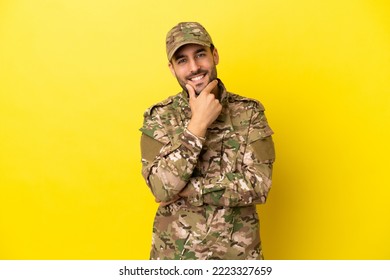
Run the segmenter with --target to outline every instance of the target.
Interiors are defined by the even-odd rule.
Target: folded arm
[[[176,143],[170,143],[164,144],[156,140],[145,134],[142,135],[141,141],[142,163],[142,174],[147,184],[158,201],[165,202],[173,201],[187,184],[197,163],[198,157],[202,147],[202,139],[196,137],[187,130],[184,130],[178,137]]]
[[[186,197],[191,204],[199,206],[203,204],[209,204],[219,206],[229,207],[246,206],[253,204],[265,203],[269,191],[271,187],[272,171],[272,167],[274,156],[268,154],[273,151],[273,142],[271,136],[256,141],[248,146],[244,155],[241,172],[230,172],[214,178],[192,177],[186,187],[180,195]]]

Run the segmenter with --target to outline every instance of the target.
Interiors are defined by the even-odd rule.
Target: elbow
[[[267,200],[269,193],[269,192],[271,188],[271,184],[267,184],[264,188],[263,187],[259,193],[258,192],[258,196],[257,200],[259,204],[265,204]]]
[[[169,202],[174,200],[177,196],[163,191],[157,191],[152,189],[152,192],[156,200],[156,201],[161,202]]]
[[[181,181],[173,182],[165,182],[156,178],[149,178],[149,184],[148,184],[155,198],[160,202],[169,202],[177,198],[177,197],[180,192],[184,187],[186,183]]]
[[[265,204],[267,200],[267,195],[260,195],[260,197],[258,199],[258,204]]]
[[[267,200],[271,186],[271,182],[270,180],[265,183],[263,182],[257,185],[254,189],[252,195],[255,204],[265,204]]]

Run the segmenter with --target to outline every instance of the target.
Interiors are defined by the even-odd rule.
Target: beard
[[[209,74],[207,83],[199,87],[195,85],[195,91],[196,95],[199,95],[204,88],[212,81],[216,79],[217,79],[217,70],[215,65],[210,71],[199,69],[199,70],[195,72],[191,72],[191,74],[184,78],[186,79],[183,80],[181,79],[176,76],[176,78],[178,82],[184,91],[188,93],[188,91],[185,85],[188,84],[188,80],[192,77],[198,75],[204,74],[205,75]]]

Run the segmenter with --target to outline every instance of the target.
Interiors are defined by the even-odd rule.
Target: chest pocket
[[[203,176],[210,178],[218,177],[222,174],[235,171],[240,162],[242,162],[241,158],[242,151],[244,147],[243,142],[243,137],[237,132],[232,132],[228,130],[217,130],[213,131],[209,131],[209,133],[200,156],[197,168]]]

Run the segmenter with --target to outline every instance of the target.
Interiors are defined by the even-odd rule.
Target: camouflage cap
[[[167,33],[166,40],[166,50],[168,59],[170,62],[174,54],[180,47],[186,44],[197,44],[209,47],[213,44],[212,40],[210,36],[204,27],[200,24],[196,22],[181,22],[175,26]]]

